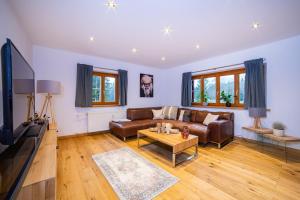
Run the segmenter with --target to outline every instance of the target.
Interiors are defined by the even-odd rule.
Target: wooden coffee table
[[[191,147],[195,147],[195,153],[185,160],[189,160],[198,156],[198,136],[193,135],[189,135],[188,139],[184,139],[182,138],[180,133],[178,134],[168,134],[152,132],[147,129],[143,129],[145,130],[139,130],[137,134],[137,138],[138,148],[140,148],[140,138],[145,137],[145,136],[154,140],[162,143],[172,147],[172,166],[175,167],[176,165],[176,155]]]

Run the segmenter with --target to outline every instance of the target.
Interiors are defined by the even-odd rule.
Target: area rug
[[[103,153],[98,154],[91,156],[104,175],[113,188],[116,193],[121,200],[147,200],[153,198],[173,185],[178,181],[178,178],[172,175],[166,171],[150,162],[133,151],[129,148],[126,147]]]

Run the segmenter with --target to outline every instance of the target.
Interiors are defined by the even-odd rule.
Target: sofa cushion
[[[192,134],[197,134],[195,135],[203,134],[207,134],[207,126],[197,123],[190,123],[188,126],[189,129]]]
[[[184,126],[188,126],[188,123],[187,122],[183,122],[178,120],[164,120],[166,119],[162,120],[162,122],[167,123],[171,123],[173,126],[173,128],[177,128],[181,130],[182,130]]]
[[[197,111],[196,110],[192,110],[191,113],[191,120],[189,121],[194,122],[196,121],[196,117]]]
[[[153,107],[149,108],[133,108],[127,109],[127,118],[131,120],[138,120],[149,119],[153,119],[153,116],[152,109],[161,109],[161,107]]]
[[[212,122],[217,120],[219,117],[219,115],[214,115],[210,113],[208,113],[204,121],[203,122],[204,125],[207,125]]]
[[[152,110],[153,115],[153,119],[163,119],[164,118],[163,111],[162,109],[158,110]]]
[[[174,106],[164,106],[163,109],[164,119],[171,119],[176,120],[177,118],[178,107]]]
[[[196,112],[195,121],[193,122],[203,123],[203,122],[205,119],[208,113],[207,111],[198,111]]]
[[[189,110],[182,110],[184,109],[180,110],[180,113],[178,119],[180,121],[186,122],[190,122],[191,120],[191,111]]]
[[[219,115],[218,121],[219,120],[235,120],[233,118],[234,114],[230,112],[210,112],[210,113],[215,115]]]

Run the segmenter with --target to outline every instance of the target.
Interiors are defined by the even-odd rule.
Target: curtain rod
[[[217,67],[208,69],[200,70],[192,72],[193,73],[198,73],[207,71],[216,70],[224,68],[236,66],[244,64],[244,62],[240,63],[239,63],[223,66]],[[267,59],[263,58],[263,62],[264,61]]]
[[[93,66],[93,68],[103,69],[108,70],[115,71],[119,71],[115,69],[101,67],[97,67]]]

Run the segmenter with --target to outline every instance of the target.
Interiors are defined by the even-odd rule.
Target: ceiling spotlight
[[[194,47],[197,49],[201,48],[200,47],[200,45],[198,44]]]
[[[107,3],[104,4],[110,9],[116,9],[118,5],[115,1],[116,0],[108,0]]]
[[[173,31],[170,26],[168,26],[164,28],[163,31],[164,35],[170,35],[171,31],[172,33]]]
[[[164,61],[167,59],[165,57],[161,57],[161,60]]]
[[[136,47],[135,49],[134,47],[131,51],[133,52],[131,53],[136,53],[137,51]]]
[[[255,30],[256,30],[260,27],[262,26],[257,22],[255,22],[252,24],[252,28]]]
[[[90,41],[94,41],[94,37],[90,37]]]

